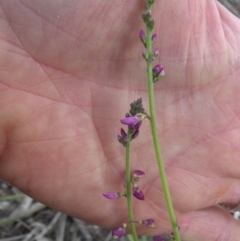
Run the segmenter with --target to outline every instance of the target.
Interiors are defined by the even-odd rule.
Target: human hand
[[[121,127],[119,120],[128,111],[129,103],[142,96],[147,110],[147,94],[146,67],[141,55],[142,46],[138,39],[139,30],[143,27],[140,15],[143,10],[144,2],[134,1],[97,1],[92,0],[76,2],[72,1],[17,1],[9,0],[0,2],[1,9],[0,32],[0,113],[1,117],[0,122],[0,177],[16,186],[35,199],[53,208],[82,219],[110,228],[116,227],[127,220],[126,199],[107,201],[101,194],[105,191],[121,191],[124,174],[124,149],[117,141],[116,137]],[[238,204],[240,199],[239,162],[240,126],[239,97],[239,21],[215,1],[211,0],[191,1],[163,0],[157,2],[154,12],[158,37],[156,44],[160,51],[159,62],[165,67],[166,75],[162,81],[156,84],[156,102],[161,146],[174,206],[183,240],[207,241],[224,240],[236,241],[240,234],[239,223],[215,204],[221,203]],[[146,174],[140,184],[146,198],[143,202],[136,200],[134,207],[136,219],[155,218],[156,229],[138,227],[141,233],[154,235],[172,230],[170,224],[156,166],[156,162],[148,123],[144,120],[139,137],[132,143],[132,169],[142,169]]]

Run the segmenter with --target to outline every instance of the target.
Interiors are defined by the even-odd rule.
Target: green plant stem
[[[132,221],[134,221],[133,207],[132,202],[132,198],[131,181],[131,173],[130,156],[130,143],[131,137],[129,129],[128,132],[127,136],[128,140],[126,148],[126,181],[127,199],[128,212],[129,220]],[[135,224],[132,222],[130,223],[131,229],[131,230],[134,241],[138,241],[137,233],[136,231]]]
[[[18,193],[20,194],[11,195],[3,197],[0,197],[0,202],[9,201],[20,199],[25,197],[26,195],[22,193]]]
[[[147,241],[147,236],[142,236],[141,239],[141,241]]]
[[[171,223],[176,241],[181,241],[181,240],[175,215],[169,190],[163,162],[161,154],[159,142],[157,132],[157,128],[155,111],[154,92],[153,73],[152,68],[153,68],[151,60],[147,62],[148,82],[148,92],[149,100],[150,118],[151,128],[154,145],[160,176],[163,189],[168,210],[170,218]],[[148,57],[152,54],[152,41],[151,37],[152,35],[152,31],[147,27],[147,36],[146,43]]]
[[[46,208],[46,206],[42,204],[38,203],[35,204],[37,205],[35,205],[30,209],[22,213],[12,217],[3,219],[0,219],[0,227],[8,224],[18,220],[21,219],[26,218],[33,215],[33,214],[42,210],[45,208]]]
[[[129,241],[134,241],[134,239],[132,235],[130,234],[127,235]]]

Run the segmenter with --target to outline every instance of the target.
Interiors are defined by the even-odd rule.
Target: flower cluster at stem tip
[[[142,18],[147,28],[151,31],[153,30],[155,23],[153,19],[152,20],[151,10],[155,1],[156,0],[148,0],[146,5],[145,6],[147,11],[142,14]],[[158,64],[152,69],[153,77],[153,83],[155,83],[160,80],[161,80],[165,73],[163,66],[159,64]],[[145,50],[142,53],[143,58],[149,63],[153,62],[158,56],[159,55],[159,51],[157,48],[151,53],[150,53]],[[139,37],[145,48],[146,50],[147,48],[147,37],[144,31],[142,30],[140,30],[139,35]],[[156,42],[157,38],[157,34],[155,32],[151,37],[151,44],[153,44]]]
[[[120,122],[123,124],[128,126],[128,131],[129,135],[127,134],[123,128],[121,128],[120,133],[120,135],[118,135],[118,140],[125,148],[127,145],[128,141],[130,142],[134,139],[139,135],[139,130],[141,126],[142,122],[145,118],[149,118],[142,104],[142,99],[140,98],[132,103],[131,102],[129,113],[126,113],[125,118],[120,119]]]
[[[119,121],[128,127],[127,134],[122,127],[118,136],[118,141],[125,147],[134,139],[138,136],[140,128],[144,119],[149,118],[142,104],[142,100],[141,98],[130,104],[130,108],[129,112],[125,115],[126,116]],[[146,174],[141,170],[135,170],[131,172],[130,178],[130,182],[132,191],[132,195],[139,200],[145,200],[144,194],[137,184],[141,177]],[[112,236],[115,238],[121,238],[125,233],[126,228],[128,223],[134,223],[146,226],[147,227],[154,227],[154,219],[148,219],[144,220],[138,220],[140,221],[131,220],[126,223],[124,223],[112,230]],[[125,191],[124,193],[118,192],[103,192],[103,196],[108,199],[116,199],[122,197],[129,197],[126,189],[127,184],[126,183],[126,177],[125,175],[124,183]]]

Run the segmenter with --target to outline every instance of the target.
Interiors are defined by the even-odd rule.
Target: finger
[[[199,169],[201,168],[202,173],[189,171],[191,163],[184,168],[176,168],[172,167],[168,169],[168,177],[170,188],[172,191],[172,197],[175,209],[183,213],[201,209],[217,204],[224,203],[228,205],[235,206],[239,204],[240,200],[240,180],[231,178],[227,178],[226,176],[217,176],[217,171],[212,170],[208,173],[208,169],[201,166]],[[216,167],[219,164],[215,163]]]
[[[227,211],[220,207],[216,206],[208,208],[202,210],[189,213],[185,215],[179,220],[180,228],[182,236],[182,240],[187,241],[193,241],[191,240],[200,241],[204,240],[211,241],[238,241],[240,234],[240,222],[233,218]]]

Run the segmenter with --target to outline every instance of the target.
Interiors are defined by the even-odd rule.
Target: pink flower
[[[153,73],[157,76],[161,74],[163,74],[164,70],[163,66],[158,64],[159,65],[156,65],[153,69]]]
[[[104,191],[103,196],[109,199],[116,199],[121,197],[122,196],[121,193],[117,192],[105,192]]]
[[[167,241],[166,237],[163,235],[158,235],[153,237],[153,241]]]
[[[141,191],[137,185],[134,185],[133,190],[133,197],[134,195],[137,199],[141,200],[144,200],[144,195],[142,191]]]
[[[112,235],[114,239],[118,238],[122,238],[120,237],[124,236],[125,232],[126,224],[123,224],[123,225],[112,230]]]
[[[127,117],[120,120],[121,123],[127,125],[131,127],[138,123],[138,122],[142,120],[137,116],[130,116],[132,117]]]
[[[137,131],[136,129],[132,135],[131,134],[132,139],[135,139],[139,134],[139,129],[137,129]]]
[[[145,173],[143,171],[139,170],[135,170],[134,172],[133,170],[132,177],[132,181],[134,182],[138,182],[139,181],[139,177],[145,175]]]
[[[150,227],[154,227],[154,219],[146,219],[148,220],[144,220],[140,221],[140,223],[146,226]]]
[[[121,144],[124,144],[122,145],[126,147],[127,145],[127,135],[125,131],[123,131],[125,130],[121,128],[120,133],[121,134],[117,136],[118,140]]]
[[[156,58],[159,54],[159,50],[157,49],[155,49],[153,53],[153,54]]]
[[[139,170],[135,170],[133,173],[139,176],[145,175],[145,173],[143,171]]]
[[[147,116],[144,114],[140,113],[134,116],[126,117],[122,119],[120,119],[120,122],[123,124],[127,125],[131,128],[133,128],[133,127],[137,129],[140,127],[142,120],[144,120]]]
[[[156,65],[153,69],[153,81],[154,83],[158,81],[165,75],[165,71],[163,67],[164,66],[157,64],[159,65]]]
[[[145,40],[146,36],[144,31],[142,30],[140,30],[139,35],[139,36],[142,41]]]
[[[154,34],[152,36],[152,40],[155,44],[157,37],[157,36],[158,35]]]

